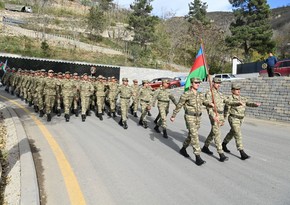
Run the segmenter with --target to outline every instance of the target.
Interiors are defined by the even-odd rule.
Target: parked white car
[[[236,75],[231,74],[227,74],[228,73],[224,74],[215,74],[213,77],[221,78],[221,81],[228,81],[241,80],[245,78],[241,78],[234,76]]]

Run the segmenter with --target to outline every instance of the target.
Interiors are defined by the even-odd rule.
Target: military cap
[[[200,78],[196,77],[194,77],[190,79],[190,82],[193,83],[200,83],[201,82]]]
[[[76,73],[73,73],[74,76],[78,76],[78,73],[74,72]]]
[[[221,78],[214,77],[213,80],[214,83],[221,83]]]
[[[42,72],[46,72],[46,70],[44,69],[39,70]]]
[[[48,73],[54,73],[54,71],[52,70],[48,70]]]
[[[142,84],[149,83],[149,81],[147,80],[142,80]]]
[[[86,73],[84,73],[83,76],[88,76],[88,74]]]
[[[162,83],[169,83],[169,80],[168,79],[164,79],[163,78]]]
[[[63,73],[62,72],[58,72],[57,75],[62,75]]]
[[[241,87],[240,84],[236,83],[232,83],[231,87],[233,91],[234,90],[238,90],[242,88]]]
[[[134,79],[133,82],[137,82],[138,84],[138,80],[136,79]]]
[[[128,78],[122,78],[122,81],[128,81]]]
[[[115,76],[112,76],[111,79],[115,79]]]
[[[66,71],[65,74],[70,74],[70,71]]]

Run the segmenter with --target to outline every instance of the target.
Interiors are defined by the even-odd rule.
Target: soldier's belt
[[[164,102],[169,103],[171,101],[159,100],[157,101],[160,102]]]
[[[151,101],[142,100],[141,98],[142,103],[143,102],[149,103]]]
[[[243,116],[239,116],[234,114],[230,114],[230,116],[238,119],[243,119],[244,117]]]
[[[217,111],[218,114],[223,114],[225,112],[221,111]]]
[[[192,116],[196,116],[200,117],[202,114],[203,113],[199,113],[188,111],[186,111],[185,114],[188,115]]]
[[[119,98],[126,99],[130,99],[130,97],[121,97]]]

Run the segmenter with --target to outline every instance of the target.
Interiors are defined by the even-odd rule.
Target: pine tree
[[[200,0],[194,0],[194,1],[189,3],[189,12],[187,16],[186,17],[187,20],[191,23],[195,21],[198,21],[204,25],[208,24],[209,22],[206,16],[207,12],[208,5]]]
[[[232,35],[227,37],[226,41],[230,47],[237,47],[243,49],[246,60],[249,60],[252,51],[256,51],[262,54],[269,51],[273,49],[275,45],[271,38],[273,34],[270,24],[270,8],[266,0],[231,0],[230,2],[234,8],[235,21],[230,25],[230,30]]]
[[[92,33],[97,33],[95,34],[99,35],[104,31],[106,24],[106,20],[104,14],[104,13],[100,8],[99,6],[95,6],[90,8],[89,14],[87,18],[88,28]]]
[[[129,29],[134,31],[134,41],[140,44],[142,48],[146,46],[145,45],[153,41],[154,39],[155,26],[159,19],[155,16],[150,15],[150,14],[153,9],[152,5],[150,4],[153,0],[135,0],[133,4],[130,5],[130,8],[134,11],[130,14],[129,19]]]

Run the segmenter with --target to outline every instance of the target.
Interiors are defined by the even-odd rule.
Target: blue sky
[[[153,0],[152,4],[154,9],[152,13],[155,15],[161,16],[167,12],[171,12],[175,13],[176,16],[183,16],[187,14],[188,12],[188,4],[194,0]],[[208,12],[213,11],[231,11],[232,9],[230,4],[228,0],[204,0],[201,2],[206,2],[208,5]],[[271,8],[276,8],[282,6],[290,5],[290,0],[268,0],[268,4],[269,4]],[[129,5],[133,3],[135,1],[133,0],[115,0],[113,1],[122,7],[129,8]]]

